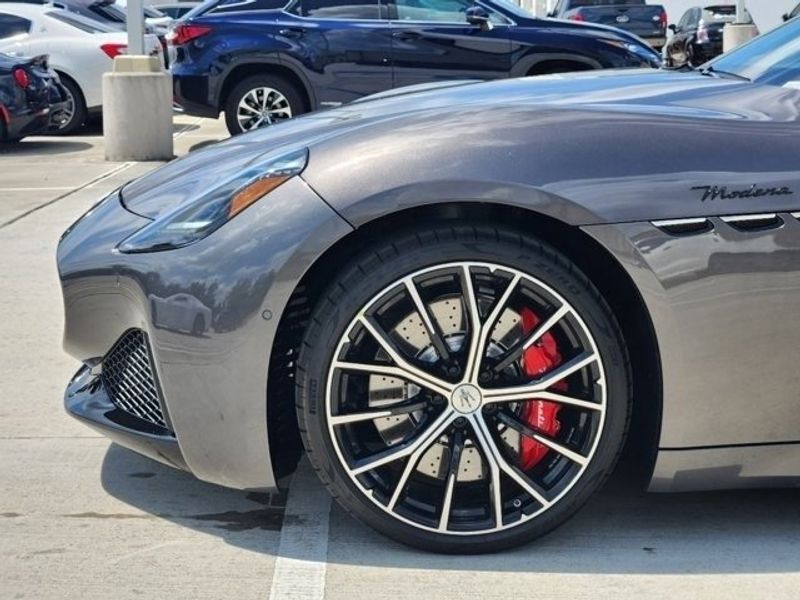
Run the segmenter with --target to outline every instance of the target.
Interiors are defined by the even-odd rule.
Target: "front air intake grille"
[[[134,329],[129,331],[121,337],[103,361],[101,378],[104,386],[113,404],[123,411],[138,418],[166,429],[167,427],[162,408],[153,368],[147,336],[143,331]]]

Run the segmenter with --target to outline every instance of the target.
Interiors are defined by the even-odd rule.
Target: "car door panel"
[[[467,23],[466,12],[473,4],[467,0],[395,0],[389,9],[393,34],[392,56],[395,87],[454,79],[494,79],[508,76],[510,68],[510,40],[507,19],[491,10],[485,9],[491,20],[487,27]]]
[[[493,79],[506,77],[510,68],[510,43],[506,27],[496,27],[489,31],[483,31],[476,27],[451,24],[417,24],[393,22],[394,30],[392,52],[395,87],[452,79]]]
[[[392,48],[391,27],[387,18],[387,9],[376,0],[352,0],[350,5],[333,0],[303,0],[301,14],[288,16],[277,23],[278,39],[286,45],[289,55],[301,62],[311,85],[316,89],[318,106],[335,106],[369,94],[391,89],[392,83],[391,52]],[[357,18],[372,15],[379,18]]]

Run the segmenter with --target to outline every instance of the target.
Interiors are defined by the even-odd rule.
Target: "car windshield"
[[[713,60],[705,65],[714,71],[731,74],[764,84],[782,86],[792,82],[800,82],[800,21],[791,21],[774,30],[757,38],[752,41]]]

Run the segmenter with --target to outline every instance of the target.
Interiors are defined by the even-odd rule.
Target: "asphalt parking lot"
[[[0,149],[0,268],[2,276],[0,343],[0,598],[253,598],[334,599],[410,597],[419,598],[797,598],[800,587],[800,490],[748,491],[663,496],[643,494],[623,467],[604,490],[565,527],[534,544],[505,554],[471,557],[435,556],[402,547],[361,526],[331,502],[304,465],[284,496],[251,493],[215,487],[131,453],[67,417],[61,406],[62,389],[78,365],[61,351],[62,310],[54,257],[58,235],[91,204],[123,182],[157,167],[158,163],[105,163],[98,127],[71,138],[33,138]],[[178,116],[175,123],[175,146],[177,155],[226,136],[223,123]]]

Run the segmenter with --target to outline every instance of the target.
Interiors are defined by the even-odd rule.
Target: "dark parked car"
[[[694,7],[686,11],[677,25],[669,25],[673,35],[667,43],[664,49],[665,62],[667,66],[678,67],[685,65],[698,66],[723,53],[723,28],[736,20],[736,5],[713,5],[704,7]],[[751,16],[747,13],[746,22],[753,24]]]
[[[400,90],[266,128],[191,153],[111,193],[64,235],[57,249],[65,312],[64,349],[83,363],[64,395],[68,412],[123,445],[211,482],[244,489],[273,489],[293,471],[304,449],[323,483],[350,514],[393,538],[428,550],[484,553],[530,541],[568,520],[609,477],[625,443],[655,492],[800,485],[800,404],[797,371],[800,293],[800,90],[785,86],[800,79],[800,20],[795,20],[713,61],[704,71],[638,70],[511,79],[484,83],[444,82],[418,94]],[[162,301],[178,293],[188,298],[163,319]],[[730,522],[742,542],[752,530]],[[521,596],[548,598],[544,587]]]
[[[557,18],[603,24],[617,27],[630,32],[644,39],[655,48],[659,49],[663,47],[666,41],[667,21],[667,13],[662,5],[647,5],[645,0],[559,0],[550,16]]]
[[[46,55],[32,58],[19,58],[0,53],[0,141],[17,141],[26,136],[42,133],[57,123],[65,107],[64,98],[57,74],[48,66]],[[0,21],[0,30],[4,24]]]
[[[229,132],[236,134],[323,107],[337,106],[363,96],[399,87],[453,79],[488,79],[606,68],[658,67],[661,57],[636,36],[613,28],[562,21],[537,19],[507,0],[399,0],[387,5],[378,0],[294,0],[284,8],[285,0],[257,0],[244,6],[238,5],[207,12],[208,3],[188,15],[172,32],[170,42],[175,48],[171,55],[175,100],[189,114],[216,118],[224,110]]]
[[[787,21],[798,16],[800,16],[800,2],[793,10],[783,15],[783,21]]]

